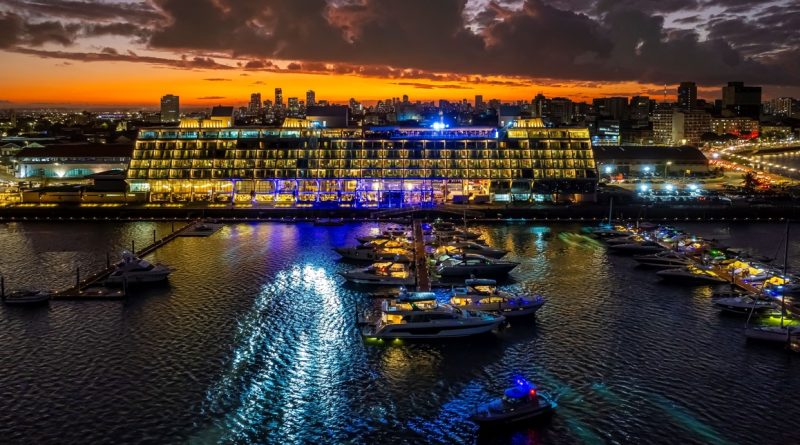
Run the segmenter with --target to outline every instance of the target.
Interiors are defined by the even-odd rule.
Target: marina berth
[[[463,310],[450,305],[436,303],[435,294],[428,292],[403,292],[395,300],[383,300],[380,317],[374,318],[361,319],[361,332],[364,337],[375,339],[438,339],[464,337],[488,333],[500,327],[506,320],[503,316],[477,311]]]
[[[540,295],[532,295],[502,291],[498,290],[496,281],[491,279],[466,279],[464,287],[453,288],[450,303],[455,307],[468,310],[477,310],[500,314],[508,318],[528,316],[534,315],[545,303],[545,299]]]

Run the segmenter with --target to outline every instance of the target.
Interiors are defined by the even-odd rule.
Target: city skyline
[[[691,0],[675,2],[616,2],[456,0],[428,3],[326,0],[253,2],[160,0],[70,1],[0,0],[0,52],[9,69],[0,73],[0,81],[6,87],[0,99],[1,107],[72,106],[154,106],[164,93],[179,95],[183,107],[206,107],[219,103],[243,105],[251,93],[283,88],[285,97],[303,98],[308,88],[316,91],[318,99],[344,103],[351,97],[367,102],[409,94],[413,101],[470,99],[477,95],[504,101],[529,100],[538,93],[585,102],[597,97],[646,95],[661,100],[665,84],[672,102],[679,82],[697,82],[697,98],[716,99],[726,81],[739,81],[764,87],[764,99],[800,95],[798,5],[785,0],[749,5],[721,0]],[[413,13],[424,8],[425,16]]]

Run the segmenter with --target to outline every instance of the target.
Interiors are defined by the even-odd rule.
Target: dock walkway
[[[415,219],[413,222],[414,258],[416,282],[416,290],[418,291],[427,292],[431,290],[431,285],[427,261],[427,256],[425,252],[424,234],[423,233],[421,220]]]

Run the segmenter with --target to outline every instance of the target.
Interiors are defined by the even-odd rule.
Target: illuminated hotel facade
[[[594,199],[597,182],[597,173],[587,128],[545,128],[539,119],[518,120],[503,128],[487,127],[429,128],[377,127],[329,128],[302,119],[288,119],[279,127],[232,127],[230,121],[184,120],[179,127],[140,129],[128,173],[131,192],[147,192],[150,202],[203,202],[251,204],[269,204],[280,206],[398,207],[408,205],[428,205],[445,202],[497,202],[563,199],[583,200]]]

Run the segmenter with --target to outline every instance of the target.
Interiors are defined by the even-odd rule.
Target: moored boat
[[[480,255],[472,254],[462,254],[458,255],[443,255],[437,259],[437,273],[443,277],[463,277],[467,276],[482,277],[489,277],[502,276],[506,275],[520,263],[515,262],[491,259]]]
[[[105,285],[141,284],[145,284],[161,282],[165,281],[174,269],[162,264],[153,264],[143,259],[137,257],[129,251],[123,251],[123,261],[115,265],[115,270],[105,279]]]
[[[479,406],[469,419],[483,428],[497,427],[519,422],[528,421],[550,414],[557,408],[557,403],[547,394],[539,391],[538,387],[518,376],[515,380],[516,385],[505,390],[503,396]]]
[[[496,285],[496,281],[491,279],[466,279],[464,287],[454,288],[450,303],[454,306],[462,309],[483,311],[500,314],[508,318],[527,316],[535,314],[537,310],[544,305],[545,299],[539,295],[532,295],[516,294],[498,290]]]
[[[396,286],[407,286],[415,284],[415,277],[413,272],[408,264],[398,262],[388,261],[386,262],[377,262],[367,267],[355,269],[340,273],[346,280],[354,283],[361,284]]]
[[[682,282],[688,284],[716,284],[727,283],[727,281],[719,276],[715,273],[709,270],[694,266],[689,266],[687,267],[666,269],[655,272],[659,277],[666,280]]]
[[[22,290],[15,290],[8,293],[4,293],[2,296],[2,302],[8,305],[30,306],[47,304],[52,296],[54,292],[45,290],[20,289]]]

